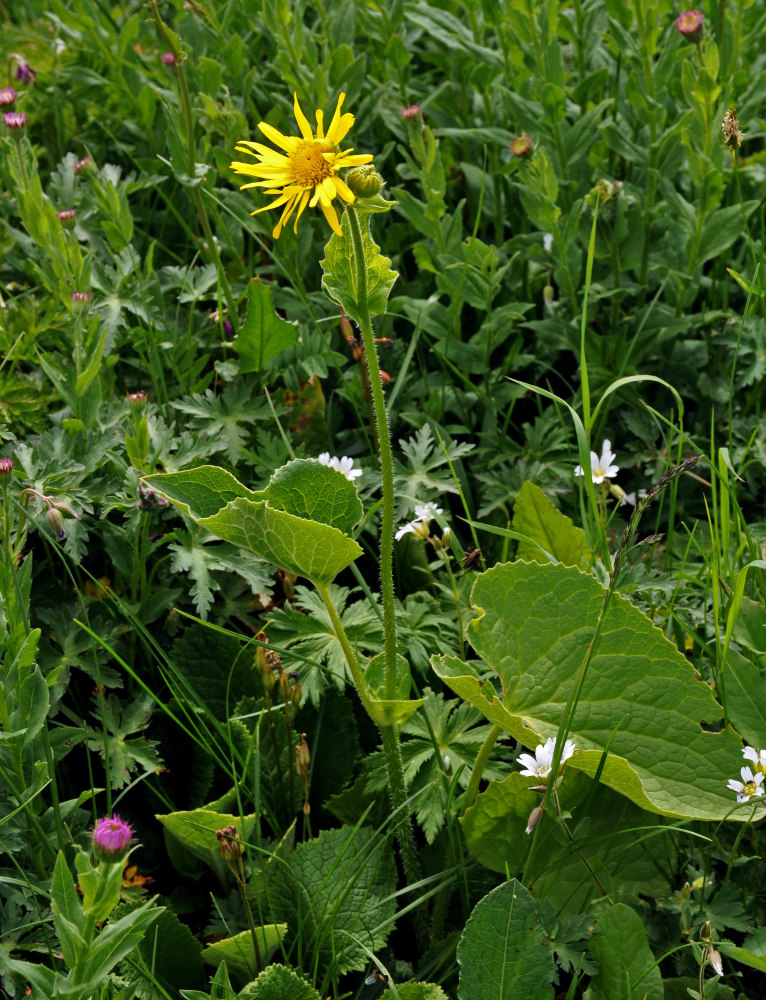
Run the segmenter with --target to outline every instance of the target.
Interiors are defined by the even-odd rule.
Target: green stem
[[[502,731],[500,725],[493,725],[482,744],[471,772],[471,777],[460,807],[460,814],[463,815],[468,808],[473,805],[478,793],[479,786],[485,767],[495,743]]]
[[[363,706],[372,719],[376,718],[370,691],[360,665],[350,643],[334,604],[327,585],[314,581],[315,586],[329,614],[335,634],[339,641],[351,673],[354,684]]]
[[[393,571],[394,495],[394,478],[392,452],[385,400],[380,377],[376,346],[369,313],[367,271],[361,225],[355,208],[347,204],[346,209],[355,261],[356,277],[356,292],[359,324],[361,329],[370,378],[370,385],[377,429],[382,480],[382,512],[380,549],[381,555],[380,564],[385,646],[385,694],[388,699],[395,699],[397,666],[396,657],[396,628]]]

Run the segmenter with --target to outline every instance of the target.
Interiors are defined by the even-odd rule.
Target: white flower
[[[551,736],[545,744],[537,745],[534,758],[529,754],[520,754],[517,762],[526,766],[520,773],[527,776],[541,778],[545,778],[550,775],[555,751],[556,739]],[[560,760],[560,767],[575,753],[576,745],[571,739],[566,740]]]
[[[419,504],[415,504],[415,518],[398,529],[395,535],[395,539],[400,540],[406,533],[413,533],[424,540],[428,537],[430,521],[443,512],[442,509],[429,502],[423,505]]]
[[[751,761],[755,766],[755,772],[766,772],[766,750],[760,749],[756,749],[750,746],[746,746],[743,750],[743,757],[747,760]]]
[[[329,452],[323,452],[317,458],[318,462],[339,472],[352,482],[356,478],[363,474],[363,470],[359,469],[354,469],[354,464],[353,459],[346,456],[339,458],[334,456],[330,456]]]
[[[619,467],[612,464],[616,456],[611,450],[611,443],[608,439],[604,439],[602,446],[602,453],[600,457],[593,451],[590,452],[591,462],[591,471],[592,479],[595,484],[599,484],[603,482],[605,478],[612,478],[616,476],[619,471]],[[582,467],[578,464],[575,469],[575,475],[580,476],[584,475]]]
[[[726,786],[737,793],[737,801],[741,803],[745,802],[754,797],[762,797],[764,794],[764,774],[759,772],[754,775],[750,768],[745,766],[741,768],[742,782],[730,778]]]
[[[543,233],[543,245],[546,252],[550,252],[553,244],[553,234],[549,233]]]

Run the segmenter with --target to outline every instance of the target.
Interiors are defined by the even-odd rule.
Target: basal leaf
[[[204,949],[202,956],[205,964],[217,966],[224,960],[228,969],[234,976],[242,981],[250,981],[257,970],[256,956],[250,929],[228,938],[215,942]],[[277,949],[287,930],[286,924],[269,924],[256,927],[255,931],[259,946],[262,962],[268,961]]]
[[[469,851],[485,866],[501,874],[520,871],[526,866],[526,882],[538,898],[548,898],[558,913],[575,914],[589,908],[592,900],[601,897],[603,886],[613,900],[634,900],[639,887],[643,895],[660,895],[667,890],[666,880],[658,875],[658,868],[674,869],[675,855],[671,834],[655,829],[658,819],[602,784],[594,788],[591,779],[567,768],[558,793],[562,809],[573,814],[568,824],[573,841],[564,838],[554,818],[544,815],[535,833],[536,846],[528,862],[531,839],[524,832],[531,813],[540,801],[540,794],[529,789],[537,781],[516,771],[502,781],[492,781],[465,813],[461,823]]]
[[[259,278],[253,278],[248,285],[248,301],[246,319],[233,344],[240,357],[239,369],[240,373],[260,371],[269,360],[282,350],[298,343],[298,331],[296,326],[283,319],[275,312],[270,288],[262,283]]]
[[[725,782],[739,767],[742,743],[732,730],[705,732],[703,723],[715,728],[723,713],[707,685],[695,678],[690,664],[643,613],[615,594],[609,604],[587,671],[570,734],[581,751],[568,765],[594,775],[607,745],[610,751],[600,780],[648,810],[684,818],[719,819],[732,815],[733,802]],[[490,682],[458,659],[447,657],[434,663],[437,673],[458,693],[529,748],[557,733],[572,686],[593,636],[606,593],[595,579],[571,567],[518,562],[499,565],[478,577],[471,597],[479,615],[466,630],[471,644],[502,683],[502,698]],[[750,810],[734,810],[733,817],[745,819]]]
[[[321,1000],[320,994],[304,979],[291,968],[280,964],[273,964],[260,973],[255,981],[246,986],[239,994],[239,1000],[303,1000]]]
[[[606,911],[597,922],[597,931],[591,939],[590,947],[599,969],[591,979],[586,995],[587,1000],[634,1000],[637,996],[649,1000],[663,1000],[663,987],[661,975],[647,941],[646,930],[640,916],[626,904],[619,903]]]
[[[553,994],[552,982],[555,974],[552,950],[543,944],[543,931],[537,918],[537,903],[527,889],[514,879],[497,887],[476,905],[464,929],[457,951],[460,974],[458,990],[458,1000],[475,1000],[489,998],[496,1000],[551,1000]]]
[[[181,848],[210,866],[220,877],[224,877],[226,866],[220,855],[216,831],[231,825],[235,826],[241,839],[247,841],[255,823],[255,814],[244,817],[244,823],[236,816],[217,812],[207,809],[202,808],[189,811],[181,811],[155,816],[165,829],[166,836],[174,839]]]
[[[574,525],[572,521],[558,510],[539,487],[527,480],[521,486],[514,506],[513,529],[529,538],[533,544],[520,541],[517,552],[518,558],[543,563],[548,561],[540,548],[564,565],[585,568],[593,559],[584,531]]]
[[[396,868],[390,846],[370,829],[342,827],[323,831],[318,837],[299,846],[276,871],[272,887],[272,897],[275,919],[287,921],[291,934],[300,934],[303,954],[311,957],[312,969],[315,955],[320,970],[330,969],[334,976],[350,970],[365,969],[369,957],[357,940],[373,951],[385,946],[395,909]]]

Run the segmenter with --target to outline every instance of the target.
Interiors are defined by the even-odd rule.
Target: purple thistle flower
[[[80,291],[71,292],[71,300],[74,305],[80,305],[89,303],[92,299],[92,293]]]
[[[16,130],[25,128],[27,122],[26,115],[22,112],[8,112],[3,114],[4,123],[7,128]]]
[[[7,106],[11,105],[15,102],[17,95],[15,90],[12,87],[0,88],[0,106]]]
[[[400,117],[406,120],[411,120],[416,118],[420,113],[421,109],[419,104],[412,104],[408,106],[400,108],[399,113]]]
[[[115,814],[111,818],[105,817],[96,821],[92,836],[92,845],[95,858],[99,861],[114,863],[124,860],[128,852],[133,836],[133,830],[131,826]]]

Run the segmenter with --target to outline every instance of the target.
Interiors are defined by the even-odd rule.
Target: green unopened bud
[[[296,767],[301,781],[305,782],[308,777],[310,762],[310,752],[307,744],[306,733],[301,733],[301,743],[295,746],[296,758]]]
[[[52,531],[56,538],[63,539],[65,535],[62,516],[59,510],[54,507],[49,507],[45,514]]]
[[[372,197],[381,191],[385,183],[382,177],[377,171],[372,164],[366,164],[352,169],[346,176],[346,183],[354,194],[360,198]]]
[[[290,679],[279,663],[277,667],[278,673],[277,684],[280,698],[286,703],[292,701],[292,686],[290,682]]]

